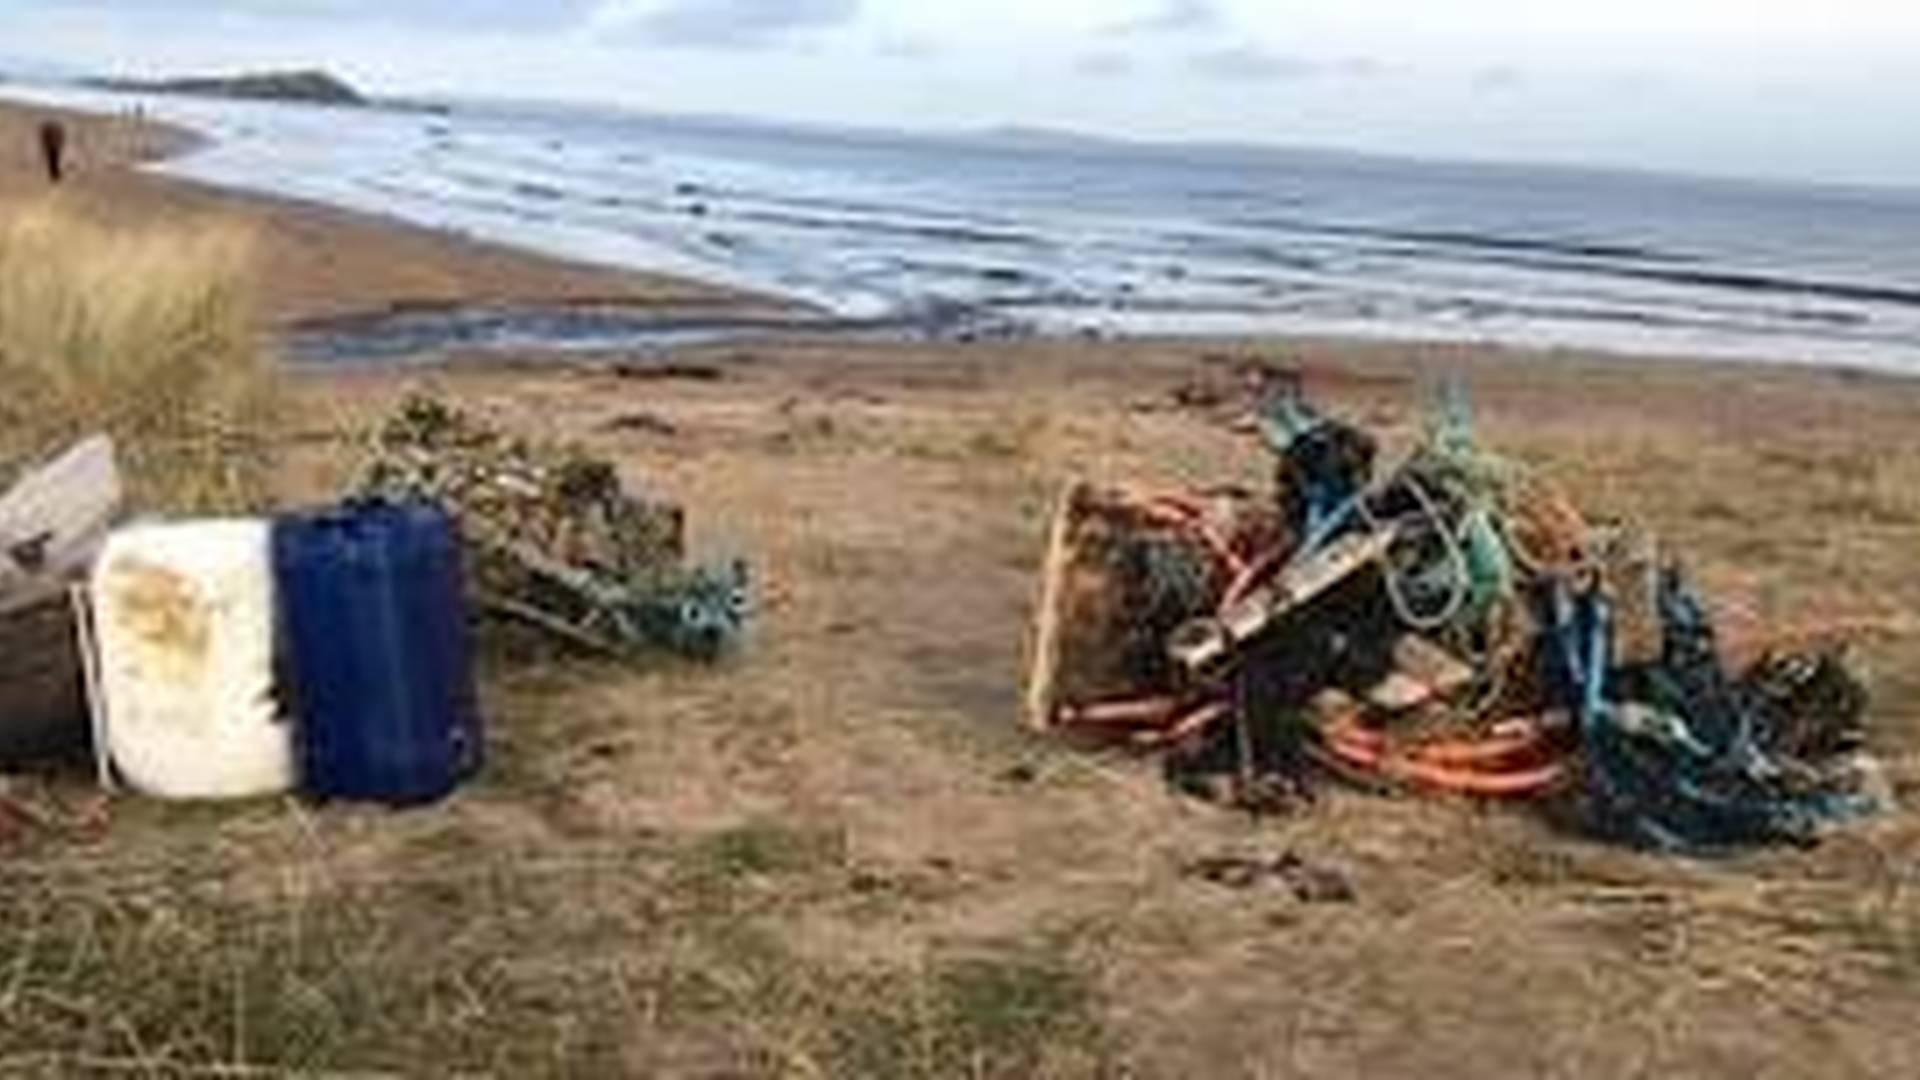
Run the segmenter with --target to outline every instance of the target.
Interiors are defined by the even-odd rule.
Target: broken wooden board
[[[1397,535],[1394,527],[1388,526],[1372,532],[1351,534],[1335,541],[1318,552],[1287,567],[1272,582],[1259,587],[1215,619],[1196,622],[1184,628],[1169,644],[1170,655],[1191,673],[1209,672],[1238,652],[1240,647],[1385,557]]]
[[[1032,659],[1027,691],[1026,714],[1029,727],[1042,731],[1052,728],[1056,707],[1055,693],[1062,647],[1062,610],[1067,572],[1073,555],[1069,546],[1075,509],[1088,496],[1089,484],[1077,482],[1070,484],[1060,499],[1050,527],[1047,552],[1044,559],[1031,646]]]
[[[88,730],[81,657],[68,587],[87,570],[121,509],[122,489],[111,441],[102,435],[83,442],[48,465],[29,474],[0,499],[0,765],[22,762],[84,747]]]
[[[0,612],[37,603],[63,595],[68,580],[84,572],[99,549],[121,508],[123,494],[112,441],[107,436],[96,436],[80,443],[47,465],[31,472],[0,499]]]
[[[1370,705],[1388,713],[1406,713],[1438,701],[1447,701],[1472,685],[1477,676],[1474,669],[1426,639],[1411,633],[1397,638],[1392,651],[1393,670],[1365,694]]]
[[[1395,715],[1411,712],[1431,703],[1434,699],[1433,689],[1424,682],[1395,670],[1365,692],[1368,705],[1382,712]]]

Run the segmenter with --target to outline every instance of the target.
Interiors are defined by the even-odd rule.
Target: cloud
[[[1325,73],[1326,67],[1313,59],[1274,51],[1255,45],[1239,45],[1197,52],[1188,58],[1187,65],[1192,72],[1206,77],[1228,81],[1279,81],[1309,78]]]
[[[404,26],[526,30],[563,29],[582,24],[600,5],[600,0],[344,0],[112,0],[92,0],[84,6],[118,17],[162,18],[187,24],[205,20],[209,16],[239,16],[261,21],[284,20],[342,23],[381,23]]]
[[[1132,55],[1113,51],[1097,51],[1084,54],[1075,59],[1073,70],[1079,75],[1098,78],[1116,78],[1132,74],[1138,66]]]
[[[1476,91],[1487,93],[1498,93],[1520,88],[1527,80],[1527,73],[1516,65],[1498,64],[1484,67],[1474,72],[1471,79],[1472,88]]]
[[[1362,55],[1338,57],[1316,57],[1276,51],[1254,43],[1244,44],[1200,51],[1189,55],[1186,62],[1188,69],[1198,75],[1219,80],[1248,82],[1297,80],[1325,77],[1368,79],[1384,76],[1402,70],[1378,58]]]
[[[938,42],[929,37],[908,35],[883,38],[874,44],[874,51],[877,55],[892,59],[926,59],[940,56],[945,51]]]
[[[1131,35],[1151,35],[1185,33],[1215,29],[1225,24],[1225,19],[1214,0],[1161,0],[1160,9],[1156,12],[1117,24],[1109,29],[1109,33]]]
[[[662,45],[688,48],[749,50],[776,47],[796,34],[847,25],[859,19],[864,0],[670,0],[663,6],[625,21],[624,30],[641,40]]]

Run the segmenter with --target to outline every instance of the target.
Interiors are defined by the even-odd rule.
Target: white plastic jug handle
[[[84,696],[90,722],[97,781],[103,791],[113,793],[117,788],[108,743],[106,710],[90,599],[86,585],[74,584],[68,589],[73,612],[78,651],[82,664]]]

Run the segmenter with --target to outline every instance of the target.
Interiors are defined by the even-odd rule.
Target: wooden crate
[[[1150,541],[1191,551],[1197,564],[1208,564],[1208,550],[1189,533],[1144,511],[1139,495],[1077,483],[1068,488],[1059,502],[1052,527],[1030,642],[1031,665],[1027,690],[1027,723],[1040,731],[1054,727],[1064,709],[1167,695],[1179,689],[1163,677],[1156,682],[1145,678],[1129,659],[1146,627],[1140,605],[1145,582],[1129,576],[1124,560],[1116,560],[1112,554],[1127,545]],[[1185,614],[1204,615],[1228,582],[1216,566],[1202,589],[1206,603]],[[1156,653],[1163,648],[1161,634],[1171,627],[1154,627],[1151,642]]]

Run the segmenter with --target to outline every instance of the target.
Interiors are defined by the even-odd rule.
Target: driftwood
[[[77,445],[56,460],[26,476],[0,499],[0,611],[41,603],[49,597],[64,595],[66,582],[84,572],[97,553],[121,507],[122,489],[110,438],[97,436]]]
[[[0,499],[0,766],[84,746],[88,727],[84,702],[82,665],[68,588],[90,566],[122,505],[122,489],[110,439],[100,436],[83,442],[50,464],[31,473]]]
[[[1066,578],[1072,559],[1070,544],[1075,510],[1090,494],[1090,486],[1077,481],[1067,488],[1060,500],[1052,523],[1041,579],[1041,588],[1031,640],[1031,666],[1026,707],[1027,723],[1035,730],[1045,731],[1053,725],[1057,685],[1062,649],[1062,608],[1067,585]]]

